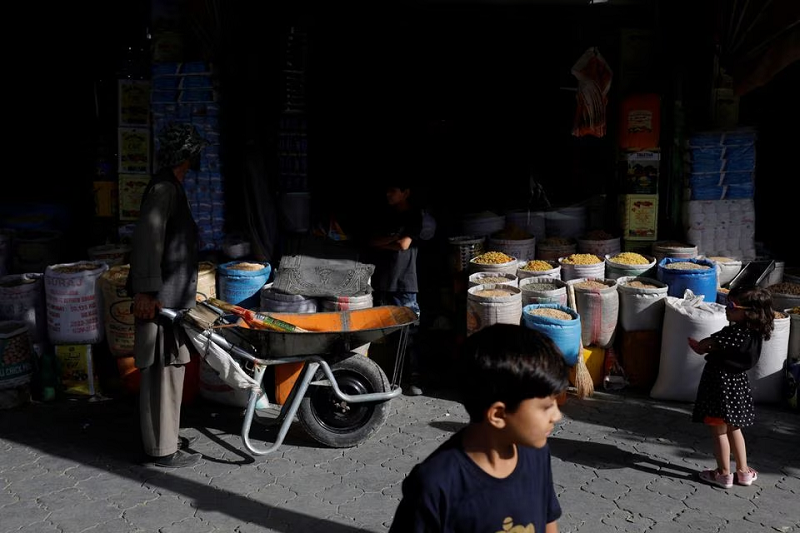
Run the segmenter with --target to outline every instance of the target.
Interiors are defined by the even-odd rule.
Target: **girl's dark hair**
[[[765,288],[754,286],[747,287],[736,287],[729,292],[727,299],[743,307],[748,308],[743,311],[745,318],[743,322],[746,327],[760,333],[764,340],[769,340],[774,327],[774,313],[771,292]]]
[[[514,412],[524,399],[548,397],[566,390],[568,383],[569,368],[561,351],[550,338],[538,331],[520,325],[508,324],[496,324],[486,327],[471,335],[467,340],[464,360],[460,364],[458,385],[462,402],[473,423],[482,420],[488,408],[494,403],[499,401],[504,403],[508,411]]]

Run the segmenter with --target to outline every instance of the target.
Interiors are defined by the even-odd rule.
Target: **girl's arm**
[[[554,521],[547,524],[546,525],[545,533],[558,533],[558,528],[557,523],[558,522]]]
[[[710,337],[708,337],[699,341],[689,337],[688,341],[690,348],[698,354],[702,355],[707,353],[711,351],[716,348],[717,344],[715,340]]]

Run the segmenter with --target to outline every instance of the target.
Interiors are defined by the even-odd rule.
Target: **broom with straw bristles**
[[[584,350],[581,338],[580,340],[579,353],[577,362],[575,366],[575,377],[576,395],[582,399],[593,395],[594,391],[594,386],[593,379],[586,365],[583,354]],[[572,284],[567,284],[568,298],[568,306],[577,313],[576,302],[574,288]]]

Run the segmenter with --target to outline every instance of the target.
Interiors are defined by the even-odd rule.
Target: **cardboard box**
[[[113,181],[94,181],[93,186],[94,198],[95,216],[100,217],[116,217],[118,208],[118,184]]]
[[[655,240],[657,236],[658,208],[658,194],[626,194],[620,196],[622,238],[629,240]]]
[[[620,178],[622,182],[622,189],[624,193],[633,194],[658,194],[658,182],[660,170],[661,154],[655,151],[643,151],[635,152],[623,153],[619,164]]]

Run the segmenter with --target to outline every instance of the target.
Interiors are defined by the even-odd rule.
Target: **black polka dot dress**
[[[735,324],[724,328],[711,336],[718,342],[719,349],[708,353],[698,388],[692,416],[692,421],[702,423],[707,421],[707,417],[721,419],[730,426],[743,427],[751,426],[755,419],[755,410],[747,371],[757,363],[762,347],[761,337],[757,333]]]

